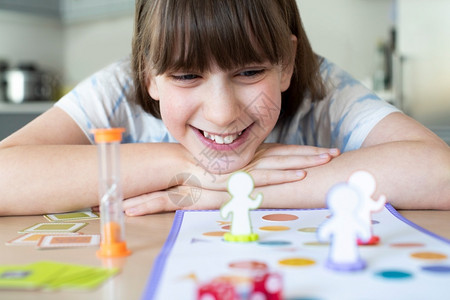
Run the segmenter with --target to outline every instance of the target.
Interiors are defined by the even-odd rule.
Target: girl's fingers
[[[254,161],[242,170],[249,173],[253,178],[255,186],[261,186],[272,185],[302,180],[306,175],[304,169],[324,164],[330,161],[332,158],[329,154],[325,153],[324,154],[309,156],[272,156],[261,158],[257,161]],[[198,178],[200,180],[191,180],[191,182],[178,180],[178,185],[193,185],[212,190],[225,190],[230,174],[205,174],[199,175],[197,174],[192,177]],[[204,174],[206,171],[202,170]],[[196,182],[201,184],[196,184]]]
[[[262,144],[259,148],[258,154],[262,156],[281,155],[317,155],[326,153],[334,157],[339,155],[340,153],[339,149],[335,148],[324,148],[311,146],[297,145],[291,145],[275,144],[265,143],[267,144]]]
[[[124,200],[124,210],[126,215],[131,216],[137,216],[156,213],[174,211],[180,209],[218,209],[227,200],[229,196],[227,192],[209,190],[187,186],[177,186],[179,187],[169,189],[166,191],[161,191],[142,195]]]
[[[331,155],[327,153],[323,153],[318,155],[309,155],[295,156],[291,155],[281,156],[273,156],[263,157],[258,160],[251,163],[246,169],[257,169],[280,170],[288,170],[303,169],[320,165],[324,164],[328,162],[332,159]]]
[[[274,185],[302,180],[306,176],[306,172],[302,170],[254,170],[248,173],[253,177],[255,187],[258,187],[270,185]]]
[[[177,210],[179,208],[169,201],[166,193],[162,192],[156,192],[154,193],[145,194],[128,199],[124,201],[124,211],[127,216],[138,216],[157,213]]]
[[[255,187],[262,186],[279,184],[301,180],[306,177],[306,171],[302,170],[304,168],[308,166],[305,162],[292,169],[288,169],[276,164],[275,158],[274,161],[265,163],[267,168],[262,168],[259,166],[243,170],[251,175],[253,179]],[[224,191],[227,189],[227,180],[231,174],[220,175],[226,177],[225,181],[212,180],[202,181],[200,185],[198,183],[201,181],[183,182],[179,184],[193,187],[204,188],[209,190]],[[309,165],[316,165],[325,163],[329,160],[313,161],[315,162]]]

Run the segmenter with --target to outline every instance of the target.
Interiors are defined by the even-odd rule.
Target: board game
[[[363,270],[355,272],[341,272],[328,269],[324,267],[329,250],[329,244],[319,242],[317,238],[317,228],[330,217],[330,211],[326,209],[298,210],[294,209],[284,210],[261,209],[251,211],[250,215],[253,229],[259,236],[259,240],[248,243],[234,243],[225,241],[222,236],[229,231],[230,222],[221,218],[219,210],[203,211],[177,211],[171,231],[149,277],[143,299],[196,299],[199,285],[218,278],[229,280],[239,287],[244,287],[254,271],[262,266],[281,275],[283,284],[283,299],[437,299],[450,294],[450,241],[432,234],[403,218],[391,205],[387,204],[382,210],[372,215],[373,232],[381,238],[377,245],[367,245],[359,246],[360,255],[367,262],[367,267]]]

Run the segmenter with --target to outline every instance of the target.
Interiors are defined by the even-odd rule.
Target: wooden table
[[[107,300],[118,299],[141,299],[144,290],[154,261],[166,239],[170,230],[174,216],[173,212],[139,217],[126,217],[126,235],[128,248],[134,253],[123,260],[118,259],[108,262],[104,262],[97,258],[95,253],[98,247],[91,247],[71,249],[61,249],[39,250],[31,246],[8,246],[4,243],[21,235],[16,232],[40,222],[48,222],[41,216],[5,217],[0,217],[0,264],[25,264],[45,260],[93,266],[100,266],[108,264],[123,265],[121,273],[105,283],[98,289],[91,291],[28,292],[22,291],[0,291],[0,299],[31,299],[35,300],[42,299],[56,300],[85,299]],[[450,240],[450,211],[409,210],[407,211],[400,211],[402,215],[420,226]],[[89,225],[80,230],[87,234],[98,234],[100,229],[99,220],[88,221]]]

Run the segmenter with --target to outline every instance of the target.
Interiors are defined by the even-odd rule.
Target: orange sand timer
[[[122,128],[110,128],[106,129],[97,129],[93,131],[98,149],[99,165],[99,188],[101,227],[101,243],[100,248],[97,252],[97,256],[103,258],[127,256],[131,253],[127,248],[124,235],[124,218],[122,206],[123,197],[120,178],[120,165],[119,146],[122,139],[122,134],[125,130]]]

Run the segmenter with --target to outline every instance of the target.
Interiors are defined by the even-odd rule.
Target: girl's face
[[[280,112],[281,102],[281,93],[289,87],[292,72],[291,68],[284,69],[280,66],[269,63],[259,63],[248,65],[243,68],[225,71],[214,65],[210,70],[203,72],[184,70],[175,71],[152,77],[148,87],[148,91],[151,97],[160,103],[160,108],[162,119],[170,132],[195,158],[197,163],[212,173],[228,173],[245,167],[252,159],[258,146],[262,143],[275,126]]]

